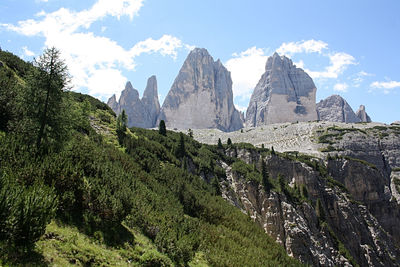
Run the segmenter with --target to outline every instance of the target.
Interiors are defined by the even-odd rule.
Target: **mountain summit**
[[[144,128],[151,128],[156,126],[156,120],[160,110],[160,106],[158,98],[157,85],[157,81],[155,76],[152,76],[148,79],[146,88],[143,95],[142,99],[139,98],[139,92],[133,88],[131,82],[127,82],[125,88],[122,92],[118,102],[116,100],[116,96],[114,95],[110,97],[107,103],[113,110],[117,115],[121,113],[124,109],[128,117],[128,126],[130,127],[134,126]]]
[[[276,52],[274,55],[268,58],[265,69],[265,71],[252,94],[246,115],[246,126],[256,126],[275,123],[303,121],[310,121],[317,120],[316,105],[316,87],[313,81],[309,75],[301,69],[296,67],[290,59],[284,56],[279,56]]]
[[[194,48],[189,54],[179,72],[163,104],[158,121],[165,120],[167,126],[181,129],[194,128],[216,128],[225,131],[234,131],[243,127],[243,123],[240,118],[240,114],[236,109],[233,103],[232,81],[230,73],[222,64],[219,60],[215,61],[205,48]]]
[[[349,123],[356,123],[361,121],[356,115],[351,107],[344,98],[338,95],[332,95],[316,104],[317,106],[318,119],[322,121],[342,122]]]

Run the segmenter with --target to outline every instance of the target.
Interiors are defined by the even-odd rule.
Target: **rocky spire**
[[[371,122],[371,119],[366,112],[365,107],[364,105],[360,105],[359,109],[357,110],[356,115],[362,122]]]
[[[322,121],[342,122],[349,123],[355,123],[361,121],[356,115],[351,107],[344,98],[338,95],[332,95],[325,99],[320,101],[317,105],[318,119]]]
[[[159,115],[160,110],[160,106],[158,96],[157,80],[155,74],[148,79],[146,88],[143,95],[142,102],[147,111],[147,112],[149,116],[151,126],[148,127],[155,127],[158,115]]]
[[[148,80],[147,86],[144,93],[142,100],[139,97],[139,92],[133,88],[131,82],[127,82],[125,88],[122,92],[118,102],[116,100],[115,94],[110,98],[107,103],[114,111],[117,115],[124,110],[128,116],[128,126],[130,127],[134,126],[144,128],[150,128],[155,127],[156,119],[158,116],[160,107],[158,99],[157,84],[156,77],[152,75]]]
[[[220,60],[214,61],[206,49],[196,48],[190,52],[178,74],[163,104],[160,115],[158,120],[165,120],[167,127],[183,129],[194,128],[217,128],[224,131],[232,131],[240,129],[243,125],[240,116],[233,103],[232,82],[230,73],[222,64]]]
[[[290,59],[284,56],[280,56],[275,52],[273,56],[269,57],[266,63],[265,71],[253,92],[246,114],[246,126],[256,126],[275,123],[303,121],[311,121],[317,119],[316,107],[315,102],[316,88],[310,76],[301,69],[296,67]]]

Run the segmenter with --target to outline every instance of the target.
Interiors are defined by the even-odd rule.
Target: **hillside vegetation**
[[[292,266],[300,264],[294,259],[245,214],[221,198],[218,180],[224,178],[225,172],[215,163],[224,156],[216,146],[202,145],[189,136],[168,131],[164,132],[136,128],[126,129],[124,117],[116,118],[115,113],[103,103],[89,96],[68,91],[68,74],[55,49],[48,49],[38,60],[30,64],[7,52],[0,51],[0,123],[0,263],[7,265],[49,265],[154,266]],[[225,158],[226,163],[238,160]],[[49,67],[48,62],[58,63]]]

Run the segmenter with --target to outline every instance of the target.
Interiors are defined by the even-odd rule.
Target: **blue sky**
[[[296,65],[306,70],[314,80],[317,87],[317,102],[333,94],[341,94],[355,110],[363,103],[374,121],[389,123],[400,119],[400,15],[400,1],[396,0],[341,0],[331,1],[303,0],[264,1],[258,0],[167,0],[92,0],[88,1],[74,0],[1,0],[0,5],[0,45],[3,50],[8,50],[28,60],[41,54],[45,46],[55,46],[61,50],[73,77],[74,90],[91,94],[105,101],[114,93],[119,94],[128,79],[142,95],[148,77],[154,74],[157,78],[161,104],[187,55],[193,47],[205,47],[215,59],[219,58],[232,73],[235,106],[242,110],[246,108],[252,91],[263,72],[266,60],[275,50],[290,57]]]

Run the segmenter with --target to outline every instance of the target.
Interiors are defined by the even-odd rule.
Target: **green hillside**
[[[217,146],[202,145],[187,135],[167,131],[165,135],[156,130],[146,130],[137,128],[125,129],[124,118],[117,117],[110,108],[93,97],[67,91],[61,72],[52,76],[52,72],[40,68],[40,64],[28,64],[10,53],[0,51],[0,86],[0,263],[6,266],[27,265],[130,266],[282,266],[300,265],[297,261],[287,255],[284,249],[280,246],[246,215],[221,198],[218,182],[226,173],[215,162],[225,156],[218,152]],[[47,93],[58,89],[46,99]],[[48,99],[48,107],[42,103]],[[45,120],[42,111],[47,110]],[[225,158],[228,162],[236,159]]]

